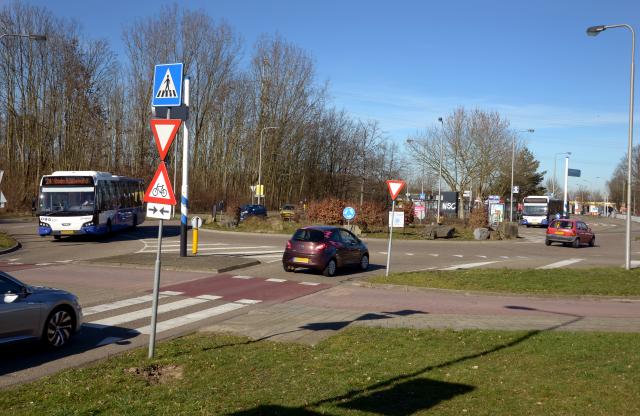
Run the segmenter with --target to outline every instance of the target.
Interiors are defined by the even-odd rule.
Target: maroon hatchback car
[[[369,266],[369,253],[366,244],[346,229],[332,226],[310,226],[298,229],[287,243],[283,258],[283,266],[285,271],[292,272],[298,267],[319,270],[326,276],[334,276],[338,267],[356,266],[365,271]]]

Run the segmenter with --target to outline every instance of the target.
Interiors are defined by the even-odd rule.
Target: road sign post
[[[188,180],[189,148],[189,131],[188,124],[186,121],[183,125],[183,144],[182,167],[181,205],[181,216],[180,239],[180,257],[187,257],[187,231],[188,209]],[[189,94],[190,80],[187,76],[184,81],[184,104],[188,109],[189,103]]]
[[[392,201],[391,219],[389,222],[389,237],[387,255],[387,260],[386,265],[385,276],[388,277],[390,269],[390,259],[391,255],[392,243],[393,221],[395,217],[395,201],[402,188],[405,186],[405,182],[401,180],[387,180],[386,182],[389,190]]]

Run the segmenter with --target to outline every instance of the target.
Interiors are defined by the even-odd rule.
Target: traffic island
[[[162,270],[182,271],[204,271],[208,272],[221,273],[253,266],[261,264],[258,260],[237,256],[213,255],[204,255],[181,257],[176,253],[167,253],[161,255],[161,266]],[[84,261],[81,263],[85,263],[116,266],[123,266],[137,268],[144,268],[153,269],[155,265],[156,253],[133,253]]]

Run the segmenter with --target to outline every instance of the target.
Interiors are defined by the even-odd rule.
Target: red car
[[[550,223],[547,229],[545,243],[548,247],[553,242],[563,243],[563,245],[570,244],[574,247],[577,248],[586,243],[592,248],[595,244],[595,234],[587,224],[582,221],[575,219],[553,219]]]
[[[366,271],[369,265],[369,255],[367,245],[346,229],[332,226],[310,226],[298,229],[287,243],[283,256],[283,266],[286,272],[293,272],[297,267],[314,269],[322,271],[325,276],[334,276],[338,267],[349,266],[358,266],[361,270]]]

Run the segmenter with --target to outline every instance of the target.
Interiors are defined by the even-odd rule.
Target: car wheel
[[[363,272],[364,271],[368,270],[369,264],[369,258],[368,254],[364,254],[361,258],[360,263],[360,268]]]
[[[295,271],[295,267],[290,265],[284,265],[283,267],[285,272],[293,272]]]
[[[593,236],[589,243],[590,248],[591,247],[594,247],[595,243],[595,236]]]
[[[573,242],[572,246],[575,248],[579,248],[580,246],[580,241],[579,237],[576,237],[576,238]]]
[[[133,222],[131,227],[134,231],[135,230],[138,224],[138,220],[137,215],[134,215],[133,218]]]
[[[45,323],[42,338],[42,342],[48,347],[55,348],[59,348],[67,344],[72,335],[74,324],[74,318],[67,308],[58,308],[51,312]]]
[[[551,241],[549,239],[545,239],[545,244],[546,246],[550,246],[551,245]]]
[[[335,276],[337,267],[335,259],[330,259],[323,271],[323,275],[328,277],[332,277]]]

